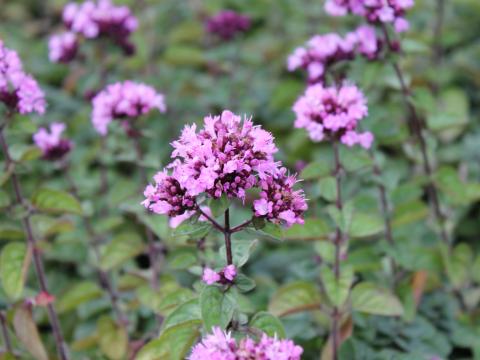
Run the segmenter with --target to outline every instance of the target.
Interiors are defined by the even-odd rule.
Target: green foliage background
[[[130,353],[155,337],[156,313],[165,318],[161,337],[148,345],[137,358],[182,359],[204,326],[249,318],[251,326],[285,335],[305,347],[304,359],[328,359],[328,318],[320,308],[345,300],[351,318],[345,320],[341,359],[465,359],[480,359],[480,252],[479,248],[480,150],[479,97],[480,69],[480,3],[476,0],[447,0],[441,38],[443,58],[432,56],[437,0],[419,0],[408,16],[412,26],[402,39],[404,54],[400,63],[413,90],[412,99],[428,125],[427,146],[435,167],[434,182],[440,190],[441,204],[447,216],[446,225],[454,242],[451,254],[442,243],[430,211],[419,150],[406,125],[406,111],[392,66],[387,62],[354,61],[349,76],[369,98],[369,117],[361,125],[375,134],[374,158],[361,149],[341,149],[347,173],[343,191],[351,213],[343,221],[351,238],[344,270],[351,269],[351,278],[340,284],[329,282],[328,265],[333,255],[329,236],[334,232],[336,215],[330,210],[334,196],[333,179],[329,176],[332,155],[329,144],[311,144],[304,131],[293,129],[292,104],[306,86],[301,73],[289,74],[284,66],[289,53],[313,35],[334,31],[344,33],[355,28],[358,19],[326,17],[322,1],[293,0],[227,1],[163,0],[121,1],[131,6],[141,25],[133,36],[137,54],[129,59],[108,43],[85,42],[81,47],[85,59],[68,66],[48,62],[47,37],[62,28],[60,17],[64,1],[6,0],[0,9],[0,38],[19,53],[28,72],[33,73],[48,96],[48,111],[44,117],[16,117],[7,134],[25,193],[37,210],[33,219],[45,263],[48,280],[73,359],[127,358],[127,338],[113,317],[109,300],[98,284],[89,236],[79,214],[89,217],[102,243],[101,267],[107,271],[120,293],[120,306],[129,318]],[[90,123],[91,106],[83,94],[99,87],[103,79],[108,83],[128,79],[144,81],[165,94],[169,112],[163,115],[156,113],[142,120],[144,161],[149,177],[169,161],[170,143],[187,123],[200,122],[205,115],[218,113],[223,109],[253,115],[254,120],[275,134],[280,159],[293,170],[302,162],[308,164],[301,175],[310,206],[304,227],[296,226],[285,232],[273,229],[243,233],[234,239],[236,259],[249,259],[241,271],[247,276],[231,299],[199,284],[202,263],[219,267],[222,260],[217,254],[222,240],[207,228],[190,223],[172,232],[163,217],[146,215],[139,204],[144,186],[137,165],[134,145],[115,124],[106,140],[106,151]],[[0,247],[0,303],[11,325],[24,298],[35,296],[38,288],[32,266],[23,279],[22,270],[26,249],[20,219],[24,210],[14,205],[7,171],[0,178]],[[41,160],[30,139],[38,127],[54,121],[65,121],[76,148],[70,155],[69,173],[75,182],[79,199],[68,195],[72,188],[60,167]],[[229,43],[219,43],[204,33],[203,18],[227,7],[251,15],[254,25],[248,33]],[[160,291],[154,292],[147,283],[150,275],[145,226],[161,238]],[[379,207],[378,184],[385,186],[392,209],[394,247],[385,242],[383,216]],[[51,357],[56,353],[45,310],[39,306],[33,313],[41,339]],[[8,326],[21,359],[31,358],[32,350]],[[99,195],[102,165],[108,168],[109,191]],[[234,203],[234,224],[248,217],[248,212]],[[207,312],[222,307],[223,319]],[[374,162],[381,170],[381,176],[373,173]],[[392,270],[390,259],[399,267]]]

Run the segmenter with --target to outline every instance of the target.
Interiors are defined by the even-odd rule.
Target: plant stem
[[[251,219],[246,221],[232,228],[231,229],[231,233],[235,233],[240,231],[244,229],[244,228],[248,226],[253,222],[253,218]]]
[[[226,253],[227,265],[232,265],[233,263],[231,237],[230,220],[229,209],[226,209],[224,219],[225,217],[225,222],[224,227],[225,225],[224,234]]]
[[[341,187],[341,174],[342,168],[339,153],[338,141],[334,140],[332,142],[334,154],[334,162],[335,170],[334,168],[336,183],[336,206],[340,213],[342,211],[343,207]],[[332,346],[333,360],[338,360],[338,350],[340,345],[339,332],[339,323],[340,313],[339,308],[335,305],[333,312],[331,322],[332,322],[331,326]],[[342,231],[337,224],[334,244],[335,248],[334,264],[333,267],[335,280],[338,285],[340,279],[340,268],[341,254],[340,254],[343,237]]]
[[[26,232],[28,244],[32,250],[34,264],[41,291],[49,293],[45,273],[41,256],[41,252],[37,247],[36,239],[34,236],[30,220],[30,213],[28,213],[23,219],[23,224]],[[61,360],[65,360],[69,359],[67,346],[66,346],[59,322],[57,313],[52,303],[47,304],[47,310],[56,344],[58,355]],[[19,179],[13,170],[11,177],[17,203],[21,205],[25,204],[25,200],[23,197]],[[0,128],[0,141],[8,168],[13,162],[10,155],[8,145],[4,136],[3,128]]]
[[[390,208],[388,203],[385,186],[381,183],[377,185],[380,199],[381,210],[383,214],[384,220],[384,231],[385,237],[390,246],[394,246],[394,241],[392,233],[391,220]],[[370,156],[372,160],[373,164],[373,172],[377,177],[381,177],[382,173],[380,168],[375,160],[373,152],[374,151],[370,151]],[[397,267],[394,259],[390,257],[391,264],[394,275]]]
[[[13,354],[13,350],[8,332],[7,323],[6,317],[4,312],[0,310],[0,324],[4,341],[5,349],[9,354]]]
[[[225,233],[225,229],[215,220],[202,210],[200,206],[197,205],[196,208],[197,212],[202,216],[206,218],[216,229],[223,233]]]
[[[445,226],[445,217],[440,206],[438,191],[432,180],[433,174],[433,169],[428,157],[426,140],[423,133],[424,125],[417,112],[417,111],[410,98],[411,92],[406,83],[402,72],[397,62],[393,60],[392,63],[393,68],[400,83],[404,102],[410,114],[409,120],[410,130],[417,139],[420,146],[422,157],[424,170],[429,179],[429,183],[427,189],[433,208],[435,217],[440,228],[440,234],[443,242],[450,247],[450,241]],[[382,25],[383,32],[388,46],[389,52],[393,48],[385,25]]]
[[[107,292],[114,312],[120,325],[124,327],[127,334],[128,317],[121,310],[118,303],[119,298],[118,293],[110,280],[108,273],[102,269],[99,265],[101,257],[100,252],[100,244],[99,239],[95,232],[90,220],[87,216],[81,216],[86,230],[90,238],[90,243],[94,253],[97,266],[96,269],[101,287]],[[64,174],[69,184],[72,194],[78,199],[80,199],[77,187],[70,173],[68,163],[63,165]]]

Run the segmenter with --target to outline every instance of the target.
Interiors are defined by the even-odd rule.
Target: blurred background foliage
[[[206,114],[216,114],[225,109],[248,115],[274,133],[279,150],[278,157],[293,171],[301,171],[310,207],[305,227],[296,226],[283,234],[242,234],[242,239],[249,242],[239,253],[251,255],[243,271],[256,282],[256,288],[240,298],[245,315],[267,310],[281,319],[286,335],[305,347],[304,359],[320,359],[328,337],[328,317],[319,311],[303,311],[305,306],[322,302],[317,293],[320,270],[331,259],[332,249],[327,237],[335,230],[327,209],[334,197],[333,179],[328,175],[332,156],[328,144],[312,144],[302,130],[293,129],[292,103],[303,91],[306,82],[301,73],[287,73],[285,64],[288,54],[314,34],[352,31],[359,19],[327,17],[321,1],[293,0],[147,0],[115,1],[129,5],[141,24],[132,38],[137,50],[135,55],[126,59],[113,45],[92,41],[82,44],[82,57],[68,66],[49,63],[47,41],[50,35],[61,30],[62,0],[2,0],[0,14],[0,38],[19,53],[28,72],[32,73],[46,92],[49,106],[45,116],[28,118],[17,116],[8,133],[26,194],[31,196],[40,189],[72,191],[61,167],[41,160],[31,146],[31,135],[40,126],[55,121],[65,121],[76,148],[69,156],[69,173],[76,186],[82,209],[62,198],[32,217],[46,264],[51,293],[55,295],[63,329],[75,359],[120,359],[127,356],[126,337],[112,319],[110,303],[97,283],[89,237],[78,213],[91,218],[96,233],[101,237],[103,252],[100,265],[109,272],[120,293],[121,306],[129,317],[130,353],[155,336],[155,313],[167,316],[196,297],[201,264],[215,264],[219,240],[211,234],[199,243],[204,233],[185,228],[172,232],[162,216],[147,216],[139,205],[144,185],[138,170],[134,144],[115,123],[104,145],[91,126],[88,94],[108,83],[129,79],[146,82],[165,94],[168,110],[163,116],[155,112],[142,120],[144,161],[149,177],[169,162],[170,142],[178,136],[184,124],[200,122]],[[413,89],[413,99],[428,127],[427,144],[436,169],[434,180],[440,190],[441,200],[454,243],[451,255],[441,244],[429,208],[418,146],[409,135],[404,105],[394,71],[388,62],[370,62],[358,58],[352,65],[349,78],[365,92],[369,102],[369,117],[361,125],[376,134],[374,156],[360,149],[342,149],[342,159],[346,167],[345,196],[355,209],[351,221],[348,263],[355,270],[356,281],[370,281],[392,290],[400,298],[403,316],[389,317],[358,312],[344,325],[341,359],[480,359],[480,252],[478,240],[480,232],[480,124],[478,120],[480,105],[480,2],[476,0],[446,0],[439,56],[434,53],[438,1],[418,0],[408,16],[413,26],[402,38],[404,55],[400,63]],[[250,16],[254,24],[247,33],[223,43],[204,32],[205,18],[227,7]],[[13,207],[8,183],[1,189],[0,246],[25,239],[18,218],[20,210]],[[150,267],[143,227],[149,226],[161,240],[161,288],[156,294],[147,286]],[[385,242],[377,184],[384,184],[392,210],[394,247]],[[55,351],[45,310],[37,309],[33,312],[43,341],[51,354]],[[35,296],[36,282],[32,269],[28,274],[25,288],[13,301]],[[108,168],[109,191],[98,196],[102,165]],[[12,298],[5,293],[5,284],[0,294],[1,305],[13,318]],[[13,334],[15,347],[25,359],[30,358],[29,351]],[[249,215],[239,207],[234,214],[235,223]],[[394,274],[388,258],[394,258],[398,268]],[[381,170],[381,176],[373,173],[374,162]]]

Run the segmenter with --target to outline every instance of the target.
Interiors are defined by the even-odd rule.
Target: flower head
[[[244,199],[246,194],[246,190],[255,186],[259,178],[264,178],[267,174],[275,172],[277,165],[273,159],[273,155],[277,150],[273,142],[273,136],[259,126],[254,126],[251,119],[243,119],[229,111],[225,111],[219,116],[209,116],[204,119],[204,126],[197,134],[195,125],[185,127],[179,140],[172,144],[175,149],[172,156],[177,158],[179,162],[174,171],[179,182],[187,191],[190,196],[197,196],[204,191],[214,198],[218,198],[225,194],[229,197]]]
[[[175,217],[187,214],[191,216],[191,211],[196,208],[195,198],[186,194],[186,190],[182,187],[176,178],[168,173],[166,169],[165,169],[154,176],[155,185],[149,184],[144,191],[144,195],[146,198],[142,203],[147,209],[155,213],[167,215],[171,217]]]
[[[304,95],[299,98],[293,106],[293,110],[296,115],[295,127],[300,128],[305,128],[309,133],[310,138],[316,142],[326,139],[340,139],[341,142],[349,146],[359,144],[366,148],[371,145],[372,135],[364,135],[358,134],[355,136],[358,123],[366,116],[368,112],[366,100],[363,94],[355,85],[345,84],[339,86],[325,87],[319,84],[308,87]]]
[[[52,123],[50,126],[50,132],[44,128],[40,128],[33,136],[33,139],[36,145],[42,152],[45,159],[52,160],[56,160],[60,159],[71,150],[72,146],[72,142],[70,140],[60,137],[65,129],[65,125],[62,123]]]
[[[225,284],[232,283],[237,275],[237,270],[235,265],[231,264],[224,267],[221,271],[217,272],[209,268],[208,267],[204,268],[202,279],[207,285],[211,285],[216,283]]]
[[[300,360],[303,350],[300,346],[294,344],[293,340],[273,338],[263,334],[259,342],[247,337],[238,342],[232,337],[230,332],[225,332],[217,327],[213,327],[212,333],[203,338],[201,342],[193,347],[189,360],[204,360],[208,359],[221,360],[253,359],[262,360]]]
[[[74,33],[70,32],[66,32],[64,33],[52,36],[49,41],[49,57],[50,61],[55,62],[67,63],[71,61],[75,56],[77,52],[78,46],[78,42],[76,37]]]
[[[414,0],[327,0],[325,4],[325,9],[327,13],[333,16],[343,16],[349,13],[364,17],[369,23],[392,23],[397,32],[402,32],[408,30],[408,22],[404,17],[406,10],[414,6]]]
[[[114,42],[122,48],[126,54],[133,54],[134,48],[129,39],[130,34],[138,27],[137,19],[133,16],[130,10],[127,6],[116,6],[109,0],[100,0],[94,1],[88,0],[81,3],[69,3],[64,7],[63,14],[63,21],[67,28],[72,32],[91,39],[103,36],[111,38]]]
[[[206,28],[209,33],[215,34],[224,40],[229,40],[233,38],[237,33],[246,32],[250,28],[251,22],[249,17],[235,12],[231,10],[224,10],[211,17],[207,19],[206,24]]]
[[[362,26],[355,31],[348,33],[343,37],[335,33],[330,33],[322,35],[315,35],[308,41],[304,47],[297,48],[288,58],[287,63],[287,67],[290,72],[300,68],[307,70],[308,74],[308,79],[310,83],[323,82],[324,77],[327,69],[336,63],[347,60],[353,60],[358,53],[370,59],[374,59],[378,54],[380,47],[379,41],[376,36],[375,29],[369,26]]]
[[[94,97],[92,101],[93,107],[92,118],[92,122],[97,132],[103,135],[107,135],[108,124],[115,119],[132,119],[145,114],[156,108],[162,113],[166,111],[166,107],[164,97],[162,94],[156,92],[154,88],[144,84],[130,81],[116,83],[108,86]]]
[[[16,51],[6,48],[0,39],[0,101],[11,111],[16,111],[22,114],[34,112],[41,114],[45,112],[46,105],[44,93],[40,88],[34,78],[30,75],[24,72],[22,63]]]
[[[294,175],[287,175],[287,170],[281,167],[275,175],[269,176],[260,181],[260,199],[254,201],[254,211],[256,217],[263,217],[269,221],[286,225],[288,227],[296,223],[303,224],[303,213],[308,209],[304,196],[303,190],[293,190],[293,187],[297,181]]]

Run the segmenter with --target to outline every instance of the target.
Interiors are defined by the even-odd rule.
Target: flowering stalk
[[[4,312],[0,310],[0,324],[3,338],[5,347],[5,349],[8,353],[13,354],[13,347],[12,347],[10,338],[8,333],[6,317]]]
[[[36,239],[33,232],[30,220],[30,214],[28,211],[23,220],[23,222],[27,237],[28,245],[32,249],[34,264],[41,291],[49,294],[43,263],[41,256],[41,252],[37,247]],[[47,310],[49,318],[56,344],[58,355],[61,360],[67,360],[69,359],[67,347],[61,330],[57,313],[52,303],[47,303]],[[4,132],[5,122],[0,129],[0,141],[6,162],[6,167],[8,168],[14,165],[13,161],[11,158],[8,145],[5,139]],[[21,205],[25,204],[25,200],[22,194],[20,182],[14,170],[11,175],[12,182],[17,203]],[[7,115],[7,123],[11,115]]]
[[[102,270],[100,266],[97,266],[97,273],[101,287],[107,292],[114,312],[120,325],[124,327],[127,334],[128,317],[121,310],[118,303],[119,298],[118,293],[111,281],[107,272]],[[101,258],[100,251],[100,245],[99,238],[95,232],[90,220],[87,216],[81,216],[86,230],[90,238],[90,243],[94,253],[96,263],[99,264]],[[65,163],[63,167],[64,173],[70,187],[71,191],[76,198],[79,199],[78,189],[73,179],[70,174],[68,163]]]
[[[229,211],[228,207],[225,211],[225,222],[224,237],[225,241],[226,253],[227,265],[232,265],[233,263],[232,251],[231,238],[230,220],[229,217]]]
[[[342,194],[341,189],[341,177],[342,167],[339,155],[339,150],[337,141],[333,140],[332,143],[334,154],[334,173],[336,181],[336,206],[340,213],[343,208]],[[340,282],[340,276],[341,246],[345,237],[341,229],[337,224],[334,243],[335,247],[334,263],[333,267],[336,284]],[[341,316],[339,309],[336,305],[333,310],[331,322],[331,330],[333,350],[333,359],[338,360],[339,338],[339,320]]]
[[[416,109],[410,98],[411,96],[411,91],[406,84],[403,74],[397,62],[392,59],[392,65],[400,84],[405,104],[410,114],[410,130],[416,137],[419,143],[425,172],[429,178],[428,190],[433,208],[435,217],[440,227],[440,234],[443,241],[447,246],[450,246],[450,242],[445,225],[446,218],[441,209],[439,199],[438,191],[435,185],[432,181],[433,172],[433,168],[428,157],[426,141],[423,133],[424,129],[424,125],[418,114]],[[382,25],[382,28],[389,51],[392,51],[394,45],[391,41],[386,27]]]

